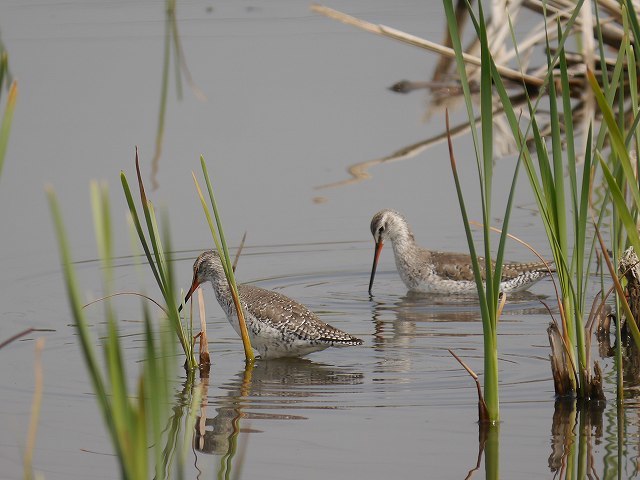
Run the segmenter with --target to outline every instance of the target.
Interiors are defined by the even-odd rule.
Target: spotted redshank
[[[246,284],[239,284],[238,289],[252,347],[257,350],[262,358],[298,357],[333,346],[344,346],[361,345],[364,341],[323,322],[312,312],[303,305],[279,293]],[[185,299],[185,304],[196,289],[203,283],[207,281],[211,282],[217,299],[233,328],[240,336],[240,329],[234,304],[221,261],[217,252],[209,250],[202,253],[196,260],[193,267],[193,281]]]
[[[474,276],[471,257],[467,254],[427,250],[417,245],[413,234],[404,216],[398,212],[390,209],[383,209],[373,216],[370,227],[375,243],[375,250],[369,286],[369,294],[371,292],[378,262],[384,241],[389,240],[392,244],[397,269],[404,283],[410,291],[430,293],[455,294],[473,293],[477,291]],[[526,289],[534,283],[550,273],[543,262],[538,263],[507,263],[503,265],[501,287],[502,292],[514,292]],[[484,268],[484,260],[479,263]],[[484,270],[481,276],[484,280]]]

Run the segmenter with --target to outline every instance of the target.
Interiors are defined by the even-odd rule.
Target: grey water
[[[372,298],[366,293],[373,249],[368,223],[375,211],[389,206],[405,213],[421,245],[460,252],[467,248],[444,143],[405,160],[371,167],[368,179],[332,188],[316,188],[349,179],[348,166],[381,158],[444,131],[444,113],[437,112],[424,122],[428,93],[396,94],[387,89],[400,79],[427,80],[437,60],[434,55],[356,30],[312,13],[304,1],[177,1],[177,17],[182,47],[193,81],[207,98],[199,99],[183,78],[181,100],[171,68],[162,148],[151,198],[169,220],[178,278],[184,289],[190,285],[192,261],[213,243],[190,174],[199,170],[199,154],[207,159],[230,243],[235,247],[246,230],[248,240],[237,270],[239,280],[279,291],[303,303],[328,322],[365,340],[362,347],[326,350],[300,360],[258,362],[246,387],[242,345],[217,305],[210,289],[205,287],[212,366],[201,419],[205,426],[188,457],[186,478],[213,478],[227,459],[244,478],[284,479],[424,477],[462,479],[481,462],[473,478],[485,478],[479,451],[476,384],[447,351],[458,353],[477,373],[482,373],[482,327],[474,301],[408,294],[395,270],[390,248],[383,252]],[[109,184],[117,261],[115,280],[118,291],[143,291],[159,299],[150,271],[135,268],[119,175],[123,169],[132,182],[134,147],[139,146],[144,179],[150,185],[160,105],[165,29],[164,1],[6,1],[0,3],[0,37],[10,55],[10,66],[20,91],[6,162],[0,184],[0,341],[29,326],[54,331],[34,333],[0,350],[0,478],[20,478],[34,386],[33,365],[34,339],[44,337],[44,394],[33,466],[46,479],[117,478],[117,464],[82,361],[64,287],[44,186],[51,185],[59,195],[83,292],[88,302],[103,294],[89,199],[90,180]],[[574,458],[565,455],[584,441],[589,472],[598,478],[637,477],[637,403],[631,398],[626,416],[625,448],[618,459],[616,408],[611,400],[599,415],[562,414],[554,399],[546,329],[551,319],[540,300],[553,301],[553,284],[548,279],[507,303],[499,328],[502,421],[499,436],[500,477],[512,479],[565,478]],[[444,16],[440,2],[339,1],[332,7],[436,41],[443,37]],[[120,298],[116,302],[130,378],[134,378],[143,355],[140,299]],[[510,231],[548,255],[548,245],[525,180],[520,185]],[[456,153],[468,198],[477,198],[474,158],[469,138],[456,139]],[[506,198],[512,163],[506,158],[496,170],[496,199]],[[96,344],[106,329],[100,304],[87,308]],[[597,358],[604,370],[607,399],[616,397],[612,359]],[[509,260],[535,260],[522,246],[508,246]],[[178,407],[186,378],[179,367],[173,383]],[[480,219],[479,205],[470,201],[470,216]]]

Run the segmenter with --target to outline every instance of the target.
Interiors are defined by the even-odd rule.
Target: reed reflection
[[[292,358],[259,361],[253,366],[242,370],[221,387],[228,394],[217,397],[210,397],[206,389],[202,399],[200,414],[196,420],[196,433],[194,446],[197,451],[209,454],[223,455],[227,464],[237,452],[239,433],[259,433],[260,430],[247,428],[241,421],[247,422],[253,420],[304,420],[308,417],[287,413],[291,409],[333,409],[338,405],[313,402],[331,391],[331,386],[340,385],[358,385],[363,383],[363,373],[314,362],[307,359]],[[318,385],[328,387],[323,389],[317,389]],[[215,413],[209,411],[211,406]]]
[[[605,401],[592,401],[580,406],[576,399],[561,399],[556,400],[551,430],[551,453],[548,460],[550,471],[554,474],[554,478],[563,479],[573,479],[600,478],[595,469],[594,452],[594,445],[601,444],[603,433],[603,417]]]
[[[402,297],[372,295],[370,299],[372,322],[374,326],[373,345],[377,355],[376,373],[410,373],[415,362],[421,363],[420,355],[409,354],[407,350],[417,348],[424,353],[425,342],[447,355],[446,350],[452,347],[452,339],[470,338],[472,348],[476,348],[476,336],[480,334],[480,314],[477,296],[441,295],[408,292]],[[512,315],[547,315],[547,310],[540,301],[540,297],[530,292],[519,292],[511,295],[504,311]],[[385,383],[408,383],[412,381],[410,375],[385,376]],[[477,329],[473,326],[461,326],[457,323],[477,323]]]
[[[500,425],[490,425],[481,422],[479,423],[478,452],[476,464],[468,473],[464,480],[470,480],[480,468],[484,455],[485,461],[485,478],[488,480],[496,480],[500,479],[499,472]]]
[[[371,296],[372,318],[375,327],[374,340],[374,345],[381,348],[385,345],[409,345],[411,337],[423,335],[417,325],[421,323],[464,322],[479,321],[479,307],[477,297],[471,295],[467,296],[459,295],[443,295],[409,292],[401,297],[389,297]],[[544,298],[529,292],[525,291],[511,294],[503,312],[513,315],[533,315],[546,314],[547,310],[540,300]],[[457,332],[450,332],[445,335],[466,336],[469,334]]]

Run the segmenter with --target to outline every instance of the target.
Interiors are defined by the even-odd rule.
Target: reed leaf
[[[145,220],[146,234],[143,229],[128,181],[125,174],[121,172],[121,181],[131,218],[148,262],[167,306],[168,318],[171,325],[180,342],[181,346],[186,358],[185,365],[187,369],[194,369],[198,366],[191,338],[191,329],[183,324],[174,295],[174,279],[170,250],[170,238],[168,228],[163,232],[167,248],[163,247],[154,208],[152,202],[147,198],[140,170],[138,151],[136,147],[136,171],[141,203]]]
[[[484,399],[489,423],[496,424],[499,420],[499,394],[497,330],[501,307],[499,307],[502,272],[509,220],[512,208],[520,163],[520,154],[516,164],[505,211],[495,263],[491,261],[492,254],[491,243],[493,160],[493,86],[500,77],[494,70],[495,65],[489,47],[482,3],[478,4],[478,13],[477,18],[468,3],[468,12],[480,41],[480,55],[482,65],[480,71],[480,115],[481,135],[479,139],[475,129],[475,116],[468,81],[454,7],[452,0],[444,0],[444,6],[460,79],[470,122],[478,172],[483,221],[483,230],[484,268],[480,265],[470,228],[470,224],[461,187],[450,135],[448,139],[451,166],[471,257],[479,299],[483,324],[485,377],[484,382]],[[447,131],[450,132],[447,112]],[[485,282],[481,277],[484,270]]]
[[[228,250],[221,219],[218,209],[208,171],[204,158],[201,154],[200,160],[203,173],[207,187],[210,201],[216,221],[217,230],[213,224],[212,218],[207,204],[205,200],[195,174],[193,176],[196,188],[215,243],[222,262],[224,270],[231,292],[238,318],[246,361],[253,364],[255,358],[248,333],[244,316],[244,311],[240,299],[235,278],[233,265]]]
[[[2,119],[2,123],[0,126],[0,176],[2,172],[10,135],[12,121],[18,94],[17,82],[14,80],[11,85],[5,107],[4,115]],[[0,90],[1,88],[1,82],[0,84]]]
[[[111,222],[106,188],[94,183],[92,187],[92,202],[99,255],[103,266],[104,287],[107,292],[104,302],[107,321],[107,334],[103,341],[104,368],[99,365],[82,307],[68,244],[56,196],[51,188],[47,191],[59,245],[66,286],[81,348],[101,413],[110,435],[119,465],[121,478],[135,480],[149,477],[149,468],[152,464],[156,478],[163,478],[167,472],[163,470],[165,453],[160,446],[164,431],[161,420],[170,414],[168,379],[171,373],[169,359],[173,357],[173,342],[169,340],[170,330],[162,323],[159,336],[153,333],[152,323],[147,304],[143,302],[144,320],[144,348],[145,360],[133,392],[128,388],[124,353],[120,340],[115,312],[109,303],[112,273],[105,271],[112,269],[112,257]],[[179,442],[174,448],[181,447]]]

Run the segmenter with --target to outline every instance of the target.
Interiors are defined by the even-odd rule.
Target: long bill
[[[375,245],[375,249],[373,262],[369,284],[368,293],[371,294],[372,288],[379,258],[383,245],[383,241],[378,241]]]
[[[192,295],[199,286],[200,284],[196,276],[195,275],[191,285],[191,286],[188,292],[185,297],[184,302],[184,304],[186,304]],[[181,312],[182,308],[182,305],[180,305],[177,312]]]

